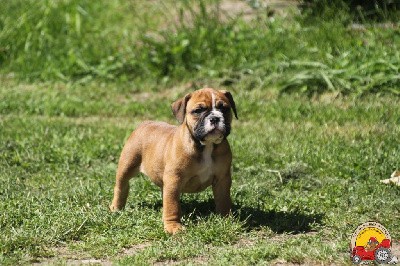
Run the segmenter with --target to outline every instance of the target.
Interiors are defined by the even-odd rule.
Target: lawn
[[[111,199],[115,172],[119,153],[126,138],[139,122],[145,119],[155,119],[176,123],[168,106],[180,94],[191,89],[184,86],[169,88],[162,93],[120,91],[115,84],[92,84],[88,85],[40,84],[32,85],[3,80],[1,88],[1,174],[1,263],[48,261],[52,263],[89,260],[117,262],[123,264],[165,262],[225,264],[271,263],[285,261],[295,263],[321,262],[342,263],[348,260],[347,252],[351,233],[360,223],[371,220],[380,222],[386,226],[395,240],[399,238],[399,222],[400,190],[397,186],[379,184],[379,180],[387,178],[398,165],[400,150],[398,139],[399,134],[400,100],[389,96],[343,97],[336,94],[324,94],[311,98],[295,94],[281,94],[260,90],[232,90],[237,102],[240,120],[234,121],[232,134],[229,138],[233,149],[233,185],[234,217],[224,219],[213,215],[212,192],[208,190],[199,194],[187,194],[182,197],[184,212],[183,222],[188,228],[184,233],[171,237],[164,233],[161,220],[161,197],[159,189],[144,177],[131,181],[131,192],[126,210],[112,215],[107,208]],[[282,183],[277,174],[268,170],[279,170],[282,176]]]
[[[394,250],[399,253],[400,225],[400,187],[379,183],[400,167],[400,120],[398,27],[380,27],[368,24],[356,29],[342,20],[311,20],[295,15],[272,18],[255,13],[253,23],[238,18],[219,21],[203,13],[201,4],[190,9],[192,1],[179,1],[181,7],[188,8],[193,19],[186,21],[192,28],[180,24],[168,32],[161,15],[164,8],[168,14],[178,14],[169,1],[163,6],[141,2],[140,9],[131,2],[110,1],[102,8],[90,1],[38,1],[44,5],[44,21],[36,25],[32,22],[43,18],[35,9],[29,10],[22,0],[8,4],[8,12],[0,12],[0,264],[78,264],[89,263],[106,265],[171,264],[251,265],[256,264],[349,264],[349,244],[352,232],[363,222],[374,221],[384,224],[395,241]],[[141,121],[151,119],[177,124],[169,107],[172,101],[204,85],[231,91],[236,102],[239,120],[234,120],[229,138],[233,153],[233,216],[225,219],[215,215],[211,190],[182,196],[183,220],[187,230],[172,237],[164,233],[161,218],[161,192],[144,175],[130,181],[131,191],[126,209],[114,214],[109,211],[118,159],[125,140]],[[33,32],[30,38],[20,37],[36,26],[46,37],[40,38]],[[138,32],[144,28],[148,30],[161,29],[155,37],[148,32],[142,36]],[[68,26],[64,33],[52,23],[52,19]],[[104,15],[102,21],[94,19],[92,11]],[[126,9],[139,16],[124,16]],[[118,24],[134,32],[130,36]],[[102,42],[107,33],[111,42]],[[13,14],[21,19],[11,21]],[[58,32],[60,40],[51,37]],[[119,9],[119,16],[110,16]]]

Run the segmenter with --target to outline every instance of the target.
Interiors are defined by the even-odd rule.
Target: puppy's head
[[[236,107],[232,96],[229,91],[221,90],[216,90],[209,88],[205,88],[186,95],[185,97],[176,101],[172,104],[172,110],[179,123],[185,123],[194,138],[204,145],[211,143],[218,144],[226,137],[230,134],[232,117],[231,109],[237,119]]]

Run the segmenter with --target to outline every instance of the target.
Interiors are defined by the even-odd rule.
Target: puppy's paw
[[[226,209],[222,210],[216,210],[216,213],[224,217],[227,217],[232,215],[232,213],[231,209]]]
[[[164,230],[166,233],[174,235],[179,232],[185,230],[185,227],[183,226],[179,223],[169,223],[164,225]]]
[[[113,204],[112,203],[109,207],[109,210],[112,212],[117,212],[123,209],[116,206]]]

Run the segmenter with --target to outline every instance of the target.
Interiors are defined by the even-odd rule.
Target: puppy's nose
[[[220,119],[219,117],[211,117],[210,119],[210,123],[213,124],[215,124],[219,123]]]

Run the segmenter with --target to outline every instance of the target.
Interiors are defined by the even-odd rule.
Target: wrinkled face
[[[206,89],[198,90],[191,94],[187,95],[183,99],[179,100],[173,104],[173,111],[174,109],[174,105],[179,101],[181,101],[181,107],[185,107],[183,112],[184,116],[182,120],[191,132],[194,138],[204,145],[212,143],[215,144],[219,144],[223,139],[229,135],[231,128],[231,119],[232,121],[231,107],[234,111],[236,116],[236,108],[232,97],[230,93],[226,91],[220,91],[208,88]],[[179,121],[179,117],[174,113]]]

